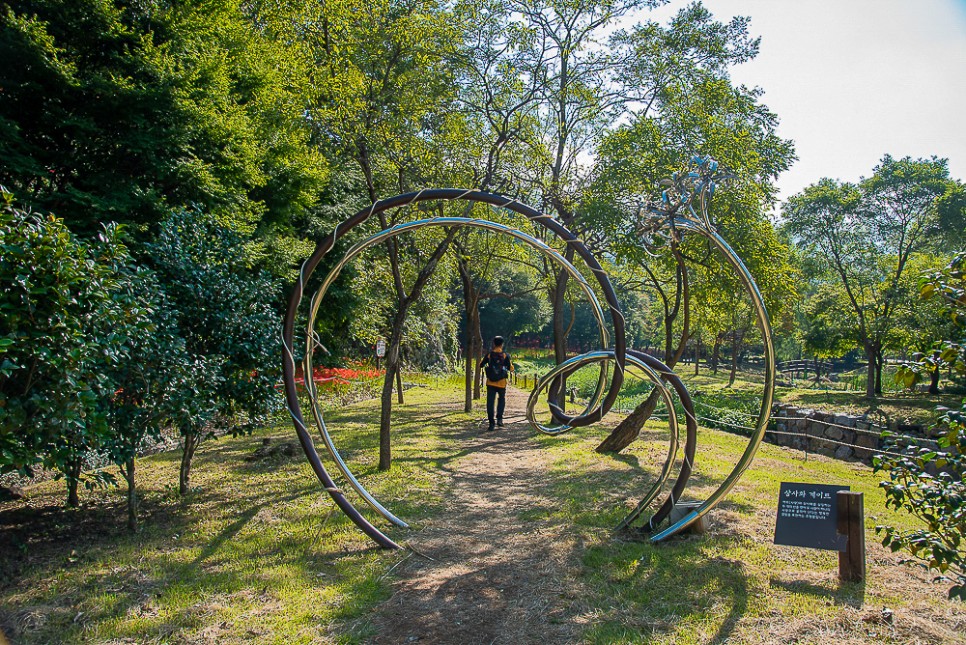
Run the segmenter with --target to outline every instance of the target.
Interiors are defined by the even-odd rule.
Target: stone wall
[[[844,460],[857,460],[870,464],[873,456],[882,448],[880,435],[883,429],[865,417],[825,412],[778,403],[773,407],[772,420],[764,439],[771,443]],[[922,447],[939,448],[935,441],[915,438]]]

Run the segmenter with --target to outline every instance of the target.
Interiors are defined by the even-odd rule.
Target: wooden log
[[[866,555],[864,521],[864,500],[863,493],[851,491],[838,491],[837,496],[837,532],[847,537],[847,549],[843,552],[839,552],[839,577],[841,582],[861,582],[865,580],[866,572]]]

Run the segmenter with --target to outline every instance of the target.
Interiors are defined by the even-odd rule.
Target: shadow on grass
[[[777,588],[794,593],[830,599],[837,606],[845,606],[860,608],[865,604],[865,583],[835,583],[831,581],[824,584],[817,584],[803,580],[785,580],[772,576],[769,580],[769,587]]]
[[[584,600],[592,607],[586,611],[601,617],[585,636],[592,642],[646,642],[646,634],[675,633],[676,625],[695,621],[712,633],[707,643],[726,643],[749,608],[749,576],[740,562],[712,556],[718,543],[732,543],[738,528],[726,526],[714,536],[678,538],[657,546],[642,542],[626,542],[608,532],[628,511],[627,499],[613,493],[614,488],[626,490],[630,481],[638,491],[637,480],[653,481],[662,465],[643,462],[639,454],[601,455],[593,452],[587,437],[578,432],[565,437],[527,439],[558,453],[558,464],[523,491],[517,481],[501,482],[501,492],[507,499],[525,493],[536,502],[517,516],[524,522],[560,522],[569,531],[594,531],[603,541],[585,551],[583,577],[592,591]],[[461,605],[455,591],[457,587],[486,584],[488,590],[500,583],[501,570],[476,569],[446,582],[435,591],[434,610],[421,619],[421,629],[430,628],[454,614]],[[519,437],[508,434],[522,432],[522,425],[511,424],[505,431],[487,435],[486,443],[474,442],[437,460],[438,467],[455,474],[459,471],[460,460],[482,449],[498,458],[520,448]],[[469,487],[478,489],[493,484],[490,474],[459,472],[459,477]],[[474,438],[479,434],[474,428],[448,430],[448,438],[457,441]],[[752,514],[754,506],[730,500],[720,507],[725,510]],[[694,474],[692,481],[698,488],[718,483],[716,479]],[[480,634],[467,632],[467,642],[489,642],[476,637]],[[487,601],[500,605],[499,595]],[[466,615],[464,606],[459,615]]]
[[[588,641],[594,643],[627,642],[649,642],[655,638],[670,638],[676,643],[680,635],[687,633],[689,642],[704,642],[710,645],[729,642],[738,623],[749,610],[749,575],[741,562],[709,555],[708,541],[684,538],[663,545],[635,544],[603,544],[589,549],[584,559],[595,598],[604,615],[588,632]]]
[[[574,632],[581,629],[573,621],[572,602],[581,595],[570,580],[553,577],[554,571],[547,571],[546,563],[573,556],[571,548],[553,544],[522,553],[515,560],[491,562],[481,566],[478,562],[490,560],[487,550],[477,552],[472,563],[460,561],[464,570],[440,572],[433,583],[409,587],[380,607],[381,635],[370,641],[374,644],[416,642],[475,644],[508,643],[561,643],[582,642]]]
[[[149,633],[164,639],[180,631],[188,639],[223,623],[238,631],[220,640],[230,642],[302,634],[333,623],[366,614],[375,602],[387,597],[386,562],[399,557],[376,551],[332,506],[299,451],[290,456],[246,462],[266,436],[279,441],[295,441],[290,428],[277,427],[253,437],[206,441],[197,457],[195,477],[201,488],[185,505],[169,490],[146,490],[145,508],[152,514],[141,534],[129,535],[123,529],[123,506],[116,494],[64,520],[59,506],[42,506],[32,525],[24,516],[15,520],[42,536],[26,545],[26,557],[20,559],[18,547],[0,552],[0,572],[10,561],[24,560],[0,590],[0,624],[19,626],[23,606],[50,609],[45,624],[19,633],[16,642],[35,643],[84,638],[139,640]],[[582,576],[591,592],[580,601],[601,617],[588,635],[596,643],[672,632],[675,622],[699,622],[711,635],[707,643],[725,642],[748,607],[748,577],[741,563],[714,556],[715,545],[734,540],[734,535],[679,540],[658,546],[608,538],[584,551]],[[434,475],[458,472],[460,460],[481,449],[507,456],[521,445],[522,422],[485,437],[471,416],[435,409],[430,417],[422,405],[395,407],[393,429],[394,469],[386,473],[376,470],[378,408],[352,407],[325,412],[336,441],[362,482],[406,520],[440,513],[444,493]],[[519,517],[552,516],[576,532],[606,532],[628,511],[627,501],[612,489],[654,478],[661,464],[642,463],[640,455],[593,455],[597,468],[557,466],[524,491],[539,501]],[[511,583],[520,570],[496,566],[474,569],[430,591],[435,612],[413,617],[425,626],[448,621],[468,600],[458,592],[466,584],[494,594]],[[526,437],[565,457],[569,438],[548,440]],[[176,453],[152,458],[170,477],[177,467]],[[509,497],[523,491],[521,482],[500,482],[500,494]],[[482,640],[468,619],[465,643]],[[252,607],[282,607],[274,613],[259,614]],[[696,473],[693,484],[704,487],[712,482]],[[7,527],[12,517],[0,512],[0,528]],[[472,486],[474,474],[458,473]],[[526,554],[535,561],[551,560],[538,554]],[[490,600],[499,609],[503,601],[497,594]],[[78,521],[87,527],[78,542]]]
[[[199,488],[182,501],[173,490],[179,458],[175,451],[143,460],[139,471],[143,513],[142,530],[134,535],[124,528],[125,508],[120,491],[94,494],[76,511],[64,511],[59,494],[38,492],[25,505],[0,511],[0,627],[18,643],[42,643],[87,640],[142,639],[149,633],[163,639],[173,634],[199,634],[220,642],[247,642],[259,636],[298,640],[310,629],[323,639],[327,626],[363,613],[389,593],[381,578],[386,558],[392,563],[398,556],[374,549],[330,503],[300,452],[250,461],[267,437],[278,444],[294,440],[294,432],[282,425],[245,437],[205,440],[196,456],[191,483]],[[399,505],[417,515],[434,512],[424,473],[436,468],[432,421],[416,406],[394,412],[394,439],[400,459],[389,474],[372,470],[374,493],[403,498]],[[361,454],[378,445],[377,433],[352,431],[360,424],[371,426],[379,411],[367,408],[350,407],[327,414],[334,422],[348,426],[340,438],[349,451]]]
[[[596,441],[587,441],[587,437],[578,436],[574,447],[566,447],[562,464],[571,457],[578,463],[573,467],[558,467],[546,477],[542,492],[546,497],[565,501],[576,514],[578,523],[605,528],[615,527],[631,509],[658,477],[666,456],[666,448],[661,445],[656,459],[646,460],[643,455],[633,452],[600,454],[593,451]],[[703,473],[700,449],[695,460],[696,470],[691,473],[682,500],[687,501],[704,498],[689,491],[708,491],[717,488],[724,479],[724,475]],[[666,483],[649,507],[634,524],[639,527],[645,524],[648,517],[662,505],[679,475],[682,464],[682,454],[680,450],[676,462]],[[729,497],[715,508],[742,513],[752,513],[755,509],[753,504]]]

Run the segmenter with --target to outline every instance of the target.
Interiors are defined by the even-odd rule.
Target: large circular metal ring
[[[385,548],[398,548],[397,544],[368,521],[349,501],[341,490],[337,487],[321,461],[305,422],[298,399],[298,389],[295,382],[296,364],[294,341],[295,323],[307,283],[323,258],[345,235],[375,214],[396,208],[431,200],[452,200],[486,204],[518,214],[543,227],[558,237],[584,261],[594,275],[607,304],[613,326],[616,368],[606,395],[597,408],[577,417],[566,417],[563,421],[572,426],[589,425],[599,420],[610,410],[620,391],[625,355],[624,319],[612,285],[600,264],[579,238],[551,217],[512,199],[496,194],[472,190],[445,188],[426,190],[400,195],[376,202],[336,226],[335,230],[318,243],[314,252],[302,265],[297,282],[290,298],[282,328],[283,358],[283,381],[285,386],[286,400],[300,443],[315,474],[341,511],[368,536]]]
[[[344,235],[376,213],[429,200],[455,200],[492,206],[520,214],[558,236],[590,268],[606,301],[614,331],[614,349],[589,353],[564,362],[539,379],[527,405],[527,419],[541,432],[557,435],[573,427],[588,425],[601,419],[611,408],[620,391],[626,365],[640,371],[659,389],[668,410],[671,435],[669,454],[656,483],[620,526],[628,526],[647,508],[666,483],[675,460],[679,441],[677,418],[671,390],[675,391],[685,412],[687,433],[682,467],[666,501],[648,521],[648,529],[655,530],[679,500],[693,469],[698,426],[693,403],[683,383],[666,365],[643,353],[626,349],[623,318],[611,284],[597,260],[577,237],[551,217],[500,195],[455,189],[435,189],[402,195],[377,202],[342,223],[316,246],[315,252],[304,263],[288,307],[283,328],[283,375],[288,405],[301,444],[317,477],[342,511],[371,538],[384,547],[398,546],[363,517],[338,489],[321,462],[301,412],[295,380],[294,326],[306,284],[322,259]],[[689,205],[691,215],[681,209],[664,211],[673,236],[689,231],[706,238],[734,270],[752,302],[764,345],[765,385],[757,421],[748,444],[733,469],[715,491],[686,516],[649,538],[655,542],[676,534],[708,512],[727,495],[750,464],[764,436],[774,393],[774,353],[770,324],[761,293],[743,262],[711,226],[703,206],[700,218]],[[580,286],[591,305],[601,329],[602,347],[608,346],[603,310],[587,280],[561,253],[534,237],[498,223],[478,219],[439,217],[401,224],[381,231],[354,246],[326,277],[312,300],[306,339],[304,368],[311,375],[313,352],[317,344],[313,326],[324,295],[345,265],[367,248],[408,231],[428,226],[466,226],[495,231],[518,239],[552,259]],[[602,365],[597,387],[584,412],[570,417],[561,408],[551,404],[550,414],[557,426],[545,426],[537,423],[534,408],[541,392],[546,391],[555,399],[554,390],[572,371],[596,362]],[[351,473],[333,443],[321,413],[315,383],[307,377],[306,388],[322,439],[343,475],[368,504],[388,520],[400,526],[406,525],[379,504]],[[608,389],[607,382],[611,360],[615,365]],[[708,186],[701,184],[701,206]]]
[[[307,326],[306,344],[303,373],[313,374],[313,351],[318,343],[312,331],[322,302],[329,289],[346,265],[366,250],[387,240],[412,231],[429,227],[469,227],[501,233],[521,241],[550,259],[577,282],[590,304],[599,328],[601,345],[606,347],[609,342],[603,311],[595,293],[582,274],[560,253],[539,239],[500,223],[487,220],[455,217],[438,217],[399,224],[379,232],[353,245],[330,271],[312,298]],[[391,523],[404,528],[408,525],[378,502],[356,478],[337,449],[330,435],[321,410],[314,381],[306,378],[306,387],[314,418],[324,443],[331,457],[349,484],[370,507]],[[587,410],[591,410],[599,404],[603,392],[606,376],[603,372]]]

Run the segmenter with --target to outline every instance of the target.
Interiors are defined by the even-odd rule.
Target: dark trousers
[[[501,388],[487,385],[487,414],[490,425],[494,425],[494,406],[495,400],[498,396],[498,403],[496,407],[496,419],[502,422],[506,401],[505,397],[506,391],[505,387]]]

